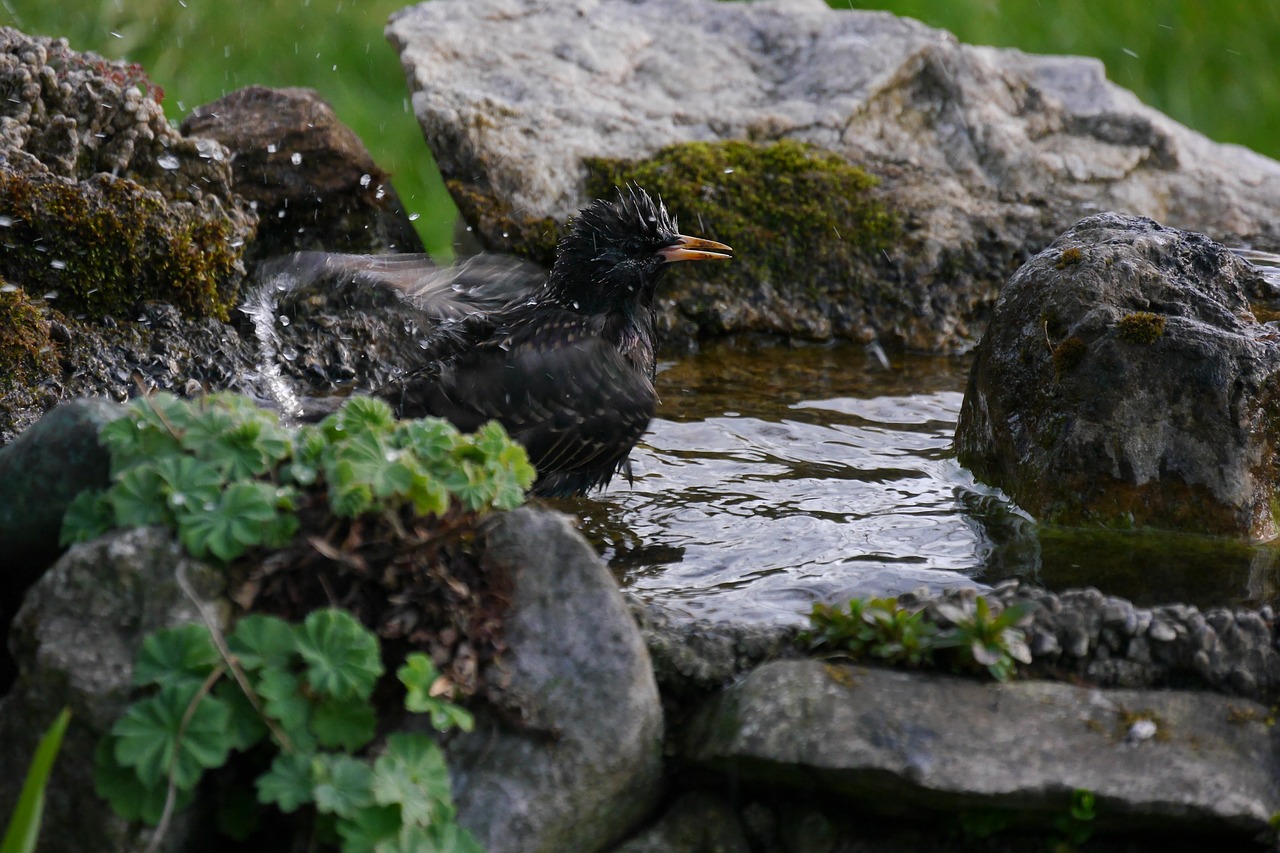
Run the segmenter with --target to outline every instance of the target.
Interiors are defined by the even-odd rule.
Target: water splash
[[[299,417],[305,412],[300,399],[284,376],[278,363],[277,358],[288,356],[281,353],[281,340],[276,329],[278,295],[289,290],[298,283],[289,274],[280,274],[272,277],[248,295],[240,310],[250,317],[257,342],[259,374],[269,395],[278,405],[282,418],[287,420]]]

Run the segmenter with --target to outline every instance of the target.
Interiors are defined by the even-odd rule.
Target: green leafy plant
[[[145,639],[135,664],[134,683],[149,693],[132,704],[98,746],[95,784],[121,817],[163,827],[174,810],[189,804],[206,771],[224,766],[232,753],[261,748],[275,750],[274,758],[255,784],[257,802],[289,813],[311,808],[321,835],[340,839],[344,851],[433,849],[478,852],[480,847],[456,822],[444,757],[434,740],[421,734],[392,734],[375,754],[366,754],[376,735],[376,715],[370,699],[383,670],[377,637],[344,610],[313,610],[300,625],[262,614],[244,617],[224,642],[203,625],[191,624],[156,632]],[[428,656],[412,652],[398,672],[410,712],[427,713],[436,730],[472,730],[472,715],[450,702],[446,687]]]
[[[40,740],[24,781],[21,791],[0,846],[0,853],[35,853],[42,821],[46,786],[71,716],[69,709],[63,709]]]
[[[869,656],[893,663],[903,663],[915,666],[931,661],[937,628],[926,620],[921,612],[901,608],[893,598],[851,599],[846,610],[823,604],[815,604],[810,617],[813,628],[809,636],[810,646],[846,652],[855,658]]]
[[[940,601],[933,606],[936,612],[948,625],[940,625],[928,618],[928,611],[923,608],[904,608],[893,598],[852,599],[845,608],[817,603],[810,614],[810,629],[802,638],[814,650],[846,654],[856,659],[871,657],[891,663],[919,666],[934,662],[936,655],[945,650],[954,650],[960,658],[954,662],[966,667],[979,666],[1000,681],[1007,680],[1015,671],[1017,662],[1030,663],[1031,657],[1023,627],[1032,609],[1031,604],[1015,604],[994,613],[985,598],[980,597],[964,606]]]
[[[1010,605],[997,612],[993,611],[984,597],[977,597],[973,602],[960,605],[944,602],[936,603],[937,612],[954,626],[941,633],[937,640],[939,647],[957,648],[967,660],[985,669],[997,680],[1006,681],[1015,672],[1017,661],[1028,665],[1032,659],[1023,628],[1035,606],[1028,602]]]
[[[443,514],[455,501],[468,510],[509,509],[521,503],[535,476],[523,447],[511,441],[501,426],[491,421],[473,435],[464,435],[446,422],[434,419],[396,421],[388,404],[369,397],[354,397],[317,425],[303,427],[294,434],[278,425],[275,415],[234,394],[216,394],[193,402],[161,394],[132,401],[128,414],[105,425],[100,434],[111,455],[111,487],[79,494],[63,517],[62,544],[93,539],[110,529],[162,524],[176,530],[183,545],[193,556],[230,562],[256,546],[283,547],[299,529],[295,511],[305,496],[324,491],[333,514],[346,517],[392,512],[408,506],[421,515]]]
[[[1058,850],[1073,850],[1087,842],[1092,836],[1095,829],[1096,807],[1096,798],[1092,791],[1082,788],[1073,790],[1067,813],[1057,818],[1054,823],[1054,827],[1063,837],[1063,842],[1057,846]]]

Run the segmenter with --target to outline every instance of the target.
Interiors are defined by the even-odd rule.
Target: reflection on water
[[[662,404],[649,435],[633,454],[634,485],[620,481],[595,498],[556,502],[581,517],[585,531],[631,590],[691,615],[798,622],[814,601],[839,601],[855,595],[887,595],[925,586],[980,585],[1016,575],[1056,588],[1090,585],[1146,603],[1183,599],[1202,604],[1270,600],[1276,587],[1275,550],[1205,538],[1043,531],[997,491],[977,483],[953,459],[951,445],[969,359],[896,356],[888,370],[860,346],[716,348],[666,366],[657,377]]]

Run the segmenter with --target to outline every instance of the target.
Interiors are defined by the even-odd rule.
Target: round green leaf
[[[143,786],[154,787],[168,779],[171,766],[175,785],[183,791],[195,787],[205,769],[225,764],[232,740],[228,727],[231,714],[224,703],[211,696],[200,699],[184,731],[182,721],[196,694],[196,688],[169,686],[161,689],[159,693],[135,703],[111,729],[115,739],[114,756],[121,765],[134,768]]]
[[[297,648],[307,665],[307,679],[311,687],[318,692],[339,699],[355,697],[367,700],[383,670],[376,636],[346,611],[334,609],[312,611],[297,632]]]

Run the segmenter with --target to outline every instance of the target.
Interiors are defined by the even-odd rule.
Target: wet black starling
[[[482,259],[451,275],[436,275],[413,281],[406,275],[384,277],[427,315],[445,319],[430,340],[424,368],[378,392],[405,417],[440,416],[467,432],[495,418],[526,448],[539,474],[533,493],[545,496],[577,495],[606,485],[616,473],[626,468],[629,452],[647,428],[656,408],[653,303],[656,284],[670,262],[730,258],[732,249],[721,243],[682,235],[663,204],[635,186],[619,192],[617,201],[597,200],[582,210],[558,245],[555,263],[546,280],[530,281],[527,265],[517,268]]]

